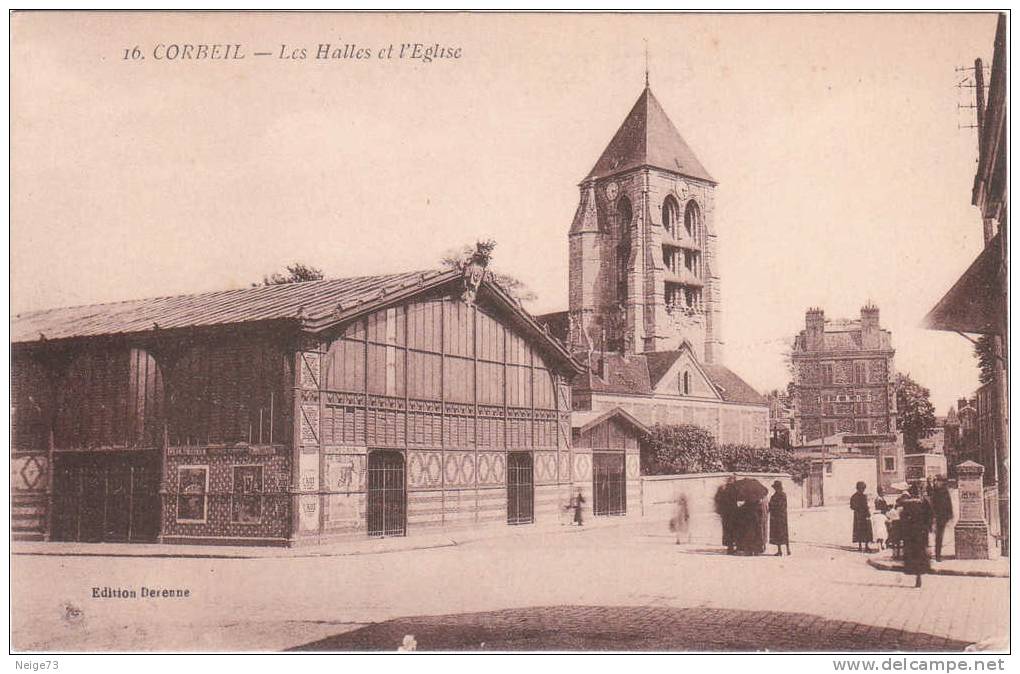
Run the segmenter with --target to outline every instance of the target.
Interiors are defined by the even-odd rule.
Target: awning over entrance
[[[996,334],[999,330],[1000,321],[998,305],[1002,291],[999,272],[1001,236],[997,235],[986,244],[985,248],[960,278],[924,319],[923,326],[928,329],[981,334]]]

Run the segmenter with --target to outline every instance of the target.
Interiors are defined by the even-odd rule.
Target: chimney
[[[872,349],[881,348],[881,343],[879,321],[880,313],[878,307],[869,301],[860,311],[861,332],[862,346],[867,349]]]
[[[821,308],[809,308],[806,312],[805,316],[806,332],[805,348],[808,350],[820,350],[823,345],[824,323],[825,323],[824,312]]]
[[[879,319],[880,313],[879,308],[870,302],[860,309],[861,321],[862,327],[872,329],[879,329]]]

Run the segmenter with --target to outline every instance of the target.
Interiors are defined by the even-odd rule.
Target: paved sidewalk
[[[362,538],[336,542],[289,547],[119,543],[88,543],[49,541],[12,541],[11,555],[94,557],[186,558],[195,559],[260,559],[355,556],[450,547],[483,540],[554,534],[578,534],[623,525],[624,521],[604,520],[583,527],[561,526],[557,524],[539,525],[518,528],[501,526],[433,534],[421,534],[383,538]]]
[[[944,557],[941,562],[931,561],[931,574],[935,575],[1010,578],[1009,558],[1003,558],[983,560],[958,560],[954,558]],[[879,570],[902,572],[903,568],[902,560],[893,559],[891,551],[887,551],[868,558],[868,564]]]

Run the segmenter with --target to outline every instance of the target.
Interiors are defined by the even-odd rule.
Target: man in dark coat
[[[760,555],[764,548],[764,542],[762,532],[762,510],[760,501],[747,500],[738,508],[737,515],[736,540],[738,552],[749,555]]]
[[[775,492],[769,500],[769,542],[777,546],[776,556],[782,556],[782,545],[786,545],[787,555],[791,555],[789,543],[787,508],[787,497],[784,491],[781,481],[777,480],[772,484]]]
[[[736,524],[738,504],[730,486],[734,480],[732,476],[716,492],[715,499],[716,511],[721,518],[722,530],[722,543],[727,549],[727,554],[734,554],[736,550],[737,539]]]
[[[928,534],[931,527],[932,515],[931,506],[927,499],[922,497],[922,489],[919,483],[911,485],[910,496],[902,502],[902,514],[900,520],[904,563],[903,570],[905,574],[917,576],[915,587],[921,588],[921,576],[930,571],[930,562],[928,554]]]
[[[853,542],[857,543],[859,551],[863,550],[871,553],[870,546],[873,538],[870,517],[870,510],[867,496],[865,495],[866,483],[860,480],[856,485],[856,493],[850,498],[850,507],[853,511]]]
[[[944,477],[940,475],[936,479],[932,492],[931,504],[935,522],[935,560],[941,562],[944,531],[948,522],[954,518],[953,509],[950,494]]]

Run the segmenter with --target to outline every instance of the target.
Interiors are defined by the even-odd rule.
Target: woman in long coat
[[[867,497],[865,493],[866,483],[860,480],[856,485],[856,493],[850,498],[850,507],[854,512],[853,529],[853,542],[857,543],[859,551],[863,550],[871,553],[870,544],[873,540],[870,517],[870,510]]]
[[[900,535],[902,542],[903,570],[905,574],[916,576],[915,587],[921,588],[921,576],[930,571],[930,560],[928,552],[928,534],[931,528],[932,516],[932,509],[927,499],[921,497],[919,485],[913,484],[910,491],[910,497],[902,502],[902,510],[899,522]]]
[[[776,556],[782,556],[782,545],[786,545],[787,555],[791,555],[789,544],[787,509],[787,498],[780,481],[776,480],[773,484],[775,492],[770,499],[769,504],[769,542],[777,546]]]

